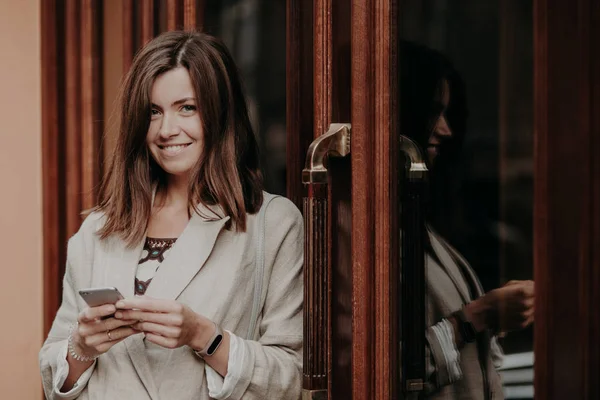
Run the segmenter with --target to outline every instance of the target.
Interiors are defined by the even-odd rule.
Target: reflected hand
[[[476,330],[480,331],[486,329],[490,329],[495,332],[509,332],[525,328],[534,322],[535,302],[535,286],[533,281],[510,281],[502,287],[491,291],[469,304],[465,308],[465,312],[472,322]]]

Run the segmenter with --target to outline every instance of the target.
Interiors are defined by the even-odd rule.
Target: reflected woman
[[[137,55],[123,85],[120,132],[112,163],[97,209],[86,218],[78,232],[69,241],[62,303],[39,356],[44,389],[47,399],[298,399],[301,391],[303,266],[303,224],[301,214],[289,200],[264,193],[259,166],[258,146],[250,124],[237,68],[223,43],[208,35],[191,32],[168,32],[152,40]],[[88,307],[77,291],[89,287],[115,287],[126,297],[117,303]]]
[[[485,293],[474,271],[460,253],[438,234],[430,222],[427,226],[426,263],[427,323],[426,336],[428,360],[426,390],[428,399],[504,399],[500,377],[496,369],[502,363],[502,353],[495,337],[500,333],[525,328],[534,321],[534,285],[532,281],[511,281],[501,288]],[[429,202],[429,216],[441,204],[448,204],[442,188],[453,171],[451,167],[459,154],[466,127],[466,104],[464,83],[448,59],[438,52],[413,43],[402,42],[400,83],[401,103],[401,133],[409,137],[425,150],[430,171]]]

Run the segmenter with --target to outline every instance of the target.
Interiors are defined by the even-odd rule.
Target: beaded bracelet
[[[92,356],[80,355],[75,351],[75,345],[74,347],[72,332],[77,328],[78,324],[77,322],[73,324],[72,323],[70,330],[69,329],[68,343],[68,347],[69,353],[72,357],[74,359],[80,362],[88,362],[96,360],[99,356],[99,355]]]

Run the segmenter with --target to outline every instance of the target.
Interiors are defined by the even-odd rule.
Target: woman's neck
[[[188,181],[186,177],[170,176],[165,187],[159,194],[158,192],[156,202],[160,207],[179,208],[187,208],[189,200],[188,185]]]

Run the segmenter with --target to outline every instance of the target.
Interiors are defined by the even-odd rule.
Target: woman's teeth
[[[190,144],[185,144],[181,145],[174,145],[160,146],[162,150],[168,154],[169,155],[175,155],[179,153],[185,149]]]

